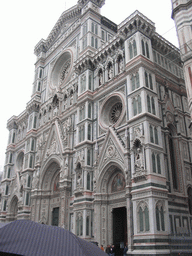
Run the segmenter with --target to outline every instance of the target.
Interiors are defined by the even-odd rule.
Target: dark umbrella
[[[0,253],[6,253],[15,254],[25,256],[83,256],[106,256],[106,254],[97,246],[78,237],[69,231],[59,227],[45,225],[37,223],[32,221],[26,220],[17,220],[6,225],[0,228]]]

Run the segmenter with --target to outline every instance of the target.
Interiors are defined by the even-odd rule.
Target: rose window
[[[122,103],[120,102],[118,103],[116,103],[112,108],[110,113],[110,117],[113,123],[116,123],[118,120],[122,112]]]
[[[124,95],[120,92],[116,92],[111,95],[108,96],[102,103],[101,108],[100,106],[99,121],[99,125],[103,128],[101,129],[107,130],[109,126],[119,126],[122,121],[125,115],[125,102]]]

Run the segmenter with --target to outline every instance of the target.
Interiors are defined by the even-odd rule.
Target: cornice
[[[148,37],[151,38],[152,35],[155,31],[155,23],[153,22],[141,13],[137,10],[122,22],[118,25],[118,31],[122,33],[126,38],[130,37],[131,35],[137,31],[139,31],[141,32]]]

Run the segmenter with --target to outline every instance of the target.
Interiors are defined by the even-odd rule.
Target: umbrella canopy
[[[17,220],[0,228],[0,252],[20,255],[27,256],[85,256],[106,256],[106,254],[97,246],[78,237],[69,231],[59,227],[51,226],[46,225],[37,223],[29,220]]]

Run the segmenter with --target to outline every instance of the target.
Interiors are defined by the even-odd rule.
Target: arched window
[[[132,91],[136,90],[135,89],[135,77],[136,76],[132,75],[131,80],[132,87]]]
[[[10,178],[11,170],[11,168],[8,168],[7,178]]]
[[[157,166],[158,174],[161,174],[161,165],[160,156],[161,155],[157,154]]]
[[[15,133],[14,131],[12,139],[12,143],[15,143]]]
[[[30,196],[28,191],[26,194],[26,205],[29,206],[30,202],[29,203],[30,199]]]
[[[89,103],[88,106],[88,118],[91,118],[91,103]]]
[[[94,47],[94,37],[92,35],[91,40],[91,46]]]
[[[148,207],[146,206],[144,211],[145,219],[145,231],[149,231],[150,230],[149,221],[149,214]]]
[[[88,124],[88,140],[91,140],[91,124]]]
[[[162,205],[160,211],[161,223],[161,227],[162,231],[165,231],[165,227],[164,218],[164,213]]]
[[[152,153],[152,162],[153,172],[156,173],[156,162],[155,155],[156,154]]]
[[[188,202],[189,212],[191,216],[192,214],[192,189],[190,186],[187,191],[188,195]]]
[[[155,106],[155,102],[153,97],[151,97],[152,113],[155,115],[156,115]]]
[[[153,128],[150,124],[150,142],[154,143],[153,130]]]
[[[90,190],[90,180],[91,182],[90,177],[90,173],[88,171],[87,176],[87,190]]]
[[[165,231],[165,227],[164,216],[164,212],[162,204],[160,202],[159,206],[157,203],[155,210],[156,212],[156,225],[157,231]]]
[[[39,78],[42,78],[42,69],[40,69],[39,76]]]
[[[29,174],[27,182],[27,187],[31,187],[31,176]]]
[[[157,205],[156,208],[156,225],[157,231],[160,231],[160,222],[159,209]]]
[[[177,190],[178,188],[178,184],[177,173],[176,164],[175,155],[176,157],[175,153],[175,149],[173,139],[172,132],[170,131],[168,139],[169,139],[169,153],[171,165],[172,177],[173,184],[173,188]]]
[[[151,113],[151,104],[149,95],[147,95],[147,102],[148,112]]]
[[[83,75],[81,77],[81,82],[80,93],[84,92],[86,89],[86,77],[87,76]]]
[[[98,46],[98,40],[99,39],[95,38],[95,47],[97,50]]]
[[[149,57],[149,47],[147,41],[145,45],[146,45],[146,53],[148,59]]]
[[[143,212],[141,207],[139,207],[139,225],[140,223],[139,227],[139,231],[142,232],[144,231],[144,227],[143,218]]]
[[[158,141],[158,131],[156,127],[154,127],[154,131],[155,139],[155,144],[159,144]]]
[[[90,219],[88,215],[86,218],[86,236],[89,236],[89,223],[90,223],[89,219]]]
[[[83,217],[81,215],[80,220],[80,236],[84,235],[83,234]]]
[[[30,155],[29,168],[33,168],[33,157],[34,156]]]
[[[136,42],[137,41],[133,40],[133,48],[134,56],[138,55],[137,54],[137,47]]]
[[[143,39],[141,40],[142,46],[142,53],[145,57],[145,45]]]
[[[37,117],[35,115],[34,118],[33,128],[36,129],[37,119]]]
[[[140,87],[139,74],[137,71],[136,76],[136,88],[139,88]]]
[[[77,236],[79,236],[80,232],[79,231],[79,216],[76,221],[77,232]]]
[[[10,186],[6,185],[5,195],[8,195],[9,187]]]
[[[149,215],[149,211],[147,205],[144,205],[139,207],[138,216],[139,220],[138,218],[139,222],[139,232],[146,232],[150,230]]]
[[[152,77],[150,73],[149,76],[149,81],[150,89],[153,90],[153,88]]]
[[[42,90],[41,89],[41,82],[38,82],[38,91]]]
[[[129,44],[129,54],[131,60],[133,57],[133,50],[131,42]]]
[[[138,104],[138,113],[141,113],[142,111],[142,109],[141,98],[139,94],[137,98]]]
[[[92,74],[89,74],[89,90],[92,90]]]
[[[6,211],[7,204],[7,200],[4,200],[3,209],[3,211]]]
[[[87,165],[90,165],[91,163],[91,156],[90,149],[88,149],[87,152]]]
[[[145,83],[146,87],[149,87],[148,79],[148,75],[146,71],[145,72]]]
[[[9,163],[12,163],[12,153],[10,153]]]
[[[135,97],[133,100],[133,112],[134,116],[137,115],[137,103]]]
[[[34,139],[32,139],[31,144],[31,151],[34,151]]]

